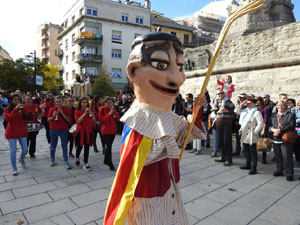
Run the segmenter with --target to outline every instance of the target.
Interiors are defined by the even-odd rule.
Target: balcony
[[[47,31],[49,29],[49,25],[47,24],[42,24],[41,28],[42,32]]]
[[[74,42],[77,44],[81,44],[81,43],[89,41],[88,42],[102,43],[103,39],[103,36],[100,34],[95,34],[91,32],[79,32],[79,33]]]
[[[81,53],[76,56],[75,62],[78,63],[84,63],[88,62],[97,63],[101,63],[102,61],[103,56],[101,55],[91,54],[85,53]]]
[[[50,49],[49,48],[49,46],[47,45],[42,45],[42,50]]]
[[[49,39],[49,35],[47,33],[43,33],[45,34],[42,34],[42,40],[48,40]]]
[[[57,50],[56,48],[54,53],[56,54],[54,55],[61,58],[63,55],[63,50],[59,48]]]

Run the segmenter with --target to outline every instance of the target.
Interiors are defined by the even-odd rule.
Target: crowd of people
[[[126,95],[121,91],[119,95],[113,98],[109,97],[90,96],[78,98],[74,98],[71,96],[63,96],[59,95],[55,97],[52,92],[48,92],[45,96],[41,96],[36,95],[34,100],[30,94],[26,94],[16,91],[4,109],[4,119],[3,124],[5,128],[5,137],[9,142],[12,171],[13,175],[18,175],[17,162],[17,140],[21,147],[21,154],[18,160],[22,167],[26,168],[25,156],[28,152],[31,159],[36,159],[36,143],[40,129],[44,127],[46,132],[46,137],[50,150],[50,166],[56,166],[55,156],[58,139],[60,139],[64,164],[65,169],[71,169],[72,167],[69,162],[69,158],[75,158],[75,162],[76,166],[80,166],[80,157],[82,149],[84,149],[82,169],[89,171],[92,170],[88,163],[90,147],[94,146],[94,152],[99,152],[97,145],[97,134],[99,134],[102,147],[102,153],[105,155],[104,162],[113,172],[115,168],[112,161],[112,154],[111,149],[116,134],[122,130],[122,123],[119,122],[120,118],[129,108],[133,100],[133,95]],[[73,152],[74,145],[76,149],[75,154]]]
[[[22,166],[27,167],[24,159],[28,150],[30,158],[36,158],[36,141],[40,128],[45,127],[46,135],[50,150],[50,165],[55,166],[55,154],[58,138],[60,137],[63,154],[64,165],[65,169],[71,169],[68,157],[75,158],[75,164],[80,166],[80,154],[84,148],[82,169],[92,170],[88,163],[90,146],[94,148],[94,152],[99,152],[97,144],[98,133],[104,156],[104,164],[108,165],[111,170],[115,170],[111,156],[111,150],[115,135],[122,133],[123,125],[119,120],[130,107],[134,99],[133,95],[126,95],[121,91],[115,98],[95,96],[89,96],[78,99],[70,96],[54,96],[50,91],[43,97],[34,99],[29,95],[20,95],[20,93],[13,95],[10,102],[4,109],[6,127],[5,136],[9,143],[11,154],[11,162],[14,176],[18,173],[16,163],[16,142],[19,141],[22,151],[19,160]],[[273,143],[272,147],[275,155],[271,160],[276,162],[276,170],[273,176],[282,176],[284,171],[288,181],[292,181],[294,177],[294,167],[300,167],[300,144],[298,136],[292,144],[283,139],[284,134],[291,131],[300,133],[300,99],[289,99],[286,94],[280,94],[276,103],[270,100],[270,95],[256,96],[252,94],[241,93],[236,100],[236,104],[231,100],[234,87],[230,76],[226,76],[223,83],[217,75],[218,83],[221,87],[217,89],[215,98],[211,101],[210,94],[206,91],[206,104],[202,108],[202,121],[207,131],[206,140],[195,140],[186,146],[186,150],[197,155],[201,154],[201,147],[212,148],[212,157],[220,157],[214,160],[221,163],[225,166],[231,166],[233,156],[239,156],[243,152],[246,159],[245,165],[239,168],[249,171],[250,176],[256,174],[258,161],[257,144],[260,138],[270,138]],[[193,112],[194,102],[193,94],[187,93],[184,100],[180,94],[173,103],[172,112],[187,118]],[[267,152],[263,150],[261,164],[267,164]],[[211,147],[210,139],[212,133],[214,142]],[[235,146],[233,146],[233,136],[235,140]],[[77,150],[73,153],[73,145]],[[294,162],[293,153],[296,157]]]

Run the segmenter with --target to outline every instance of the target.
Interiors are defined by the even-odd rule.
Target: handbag
[[[299,137],[297,131],[295,130],[293,131],[287,131],[282,134],[282,139],[284,142],[291,143],[295,143]],[[278,117],[278,128],[279,128],[281,124],[280,125],[280,120]]]
[[[299,137],[296,131],[287,131],[282,134],[282,139],[284,142],[291,143],[295,143]]]
[[[257,145],[257,151],[266,152],[270,152],[272,148],[272,140],[269,138],[265,138],[261,137],[263,138],[259,138]]]

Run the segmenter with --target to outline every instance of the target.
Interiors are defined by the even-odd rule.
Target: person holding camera
[[[26,168],[25,157],[27,153],[27,137],[28,133],[27,128],[27,120],[32,120],[32,115],[29,111],[25,109],[21,103],[21,98],[18,94],[14,94],[11,99],[9,106],[4,109],[4,116],[7,123],[5,134],[5,138],[8,140],[10,149],[10,158],[13,171],[12,172],[13,175],[18,175],[18,172],[16,164],[17,140],[21,147],[21,154],[18,160],[21,164],[23,168]]]
[[[91,170],[90,166],[88,164],[89,152],[89,148],[93,143],[93,128],[94,124],[96,121],[96,119],[92,111],[88,106],[89,106],[88,98],[84,97],[82,97],[79,101],[77,109],[75,111],[75,120],[77,124],[75,136],[76,154],[76,165],[80,164],[79,156],[84,145],[84,164],[82,168],[85,170]]]
[[[54,101],[54,97],[52,93],[53,92],[48,92],[45,99],[42,100],[40,104],[40,108],[43,110],[42,119],[42,123],[44,124],[46,132],[46,136],[49,146],[50,144],[50,127],[48,121],[48,115],[50,108],[54,107],[55,106]]]

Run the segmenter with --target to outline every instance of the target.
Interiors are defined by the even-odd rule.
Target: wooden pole
[[[242,16],[260,9],[264,7],[262,0],[255,0],[241,8],[232,14],[226,21],[220,33],[219,39],[218,40],[212,57],[209,66],[207,70],[205,79],[201,89],[200,95],[195,103],[195,108],[192,116],[192,120],[189,125],[188,130],[186,135],[181,149],[180,150],[180,157],[179,159],[181,160],[185,147],[187,143],[193,127],[199,111],[200,110],[199,101],[205,94],[206,89],[211,76],[212,71],[215,65],[219,52],[228,33],[229,29],[233,22]]]

